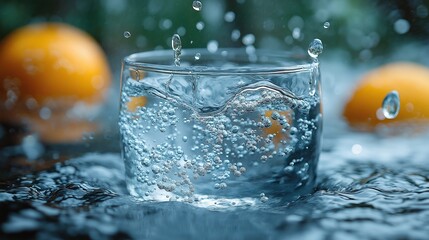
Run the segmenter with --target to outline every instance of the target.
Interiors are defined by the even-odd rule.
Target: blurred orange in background
[[[23,125],[28,127],[30,131],[38,133],[41,139],[46,142],[67,142],[80,140],[83,133],[96,130],[95,124],[87,120],[94,117],[96,111],[100,106],[111,83],[111,75],[107,60],[101,48],[91,37],[82,31],[72,26],[60,23],[40,23],[25,26],[18,29],[7,36],[0,44],[0,108],[1,112],[0,121],[14,125]]]
[[[429,125],[429,68],[418,64],[406,62],[390,63],[370,72],[363,77],[352,94],[344,109],[343,114],[349,125],[355,128],[363,130],[375,130],[377,126],[387,126],[392,128],[399,127],[420,127]],[[383,100],[387,94],[392,91],[398,91],[400,99],[400,110],[396,118],[390,119],[384,118],[381,109]]]

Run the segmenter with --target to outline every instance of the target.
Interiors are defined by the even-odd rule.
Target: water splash
[[[176,66],[180,66],[180,58],[182,46],[180,36],[178,34],[174,34],[171,41],[172,48],[174,52],[174,62]]]
[[[400,108],[400,102],[399,93],[396,91],[392,91],[387,94],[382,103],[382,108],[384,117],[388,119],[392,119],[396,118],[399,112]]]
[[[199,1],[193,1],[192,5],[193,9],[197,11],[201,11],[202,7],[202,3]]]
[[[310,44],[308,50],[308,54],[313,58],[317,58],[323,51],[323,44],[321,40],[319,39],[314,39]]]
[[[125,31],[123,34],[125,38],[127,38],[131,37],[131,33],[129,31]]]

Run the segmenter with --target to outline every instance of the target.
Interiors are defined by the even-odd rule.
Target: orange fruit
[[[429,123],[429,102],[428,98],[429,92],[429,69],[418,64],[401,62],[386,65],[372,71],[365,75],[358,84],[344,108],[343,115],[350,126],[364,130],[373,130],[380,125],[390,126],[399,125],[403,123],[412,124]],[[388,119],[383,117],[381,109],[383,100],[387,94],[392,91],[398,91],[400,99],[400,111],[396,118],[392,119]]]
[[[25,26],[17,29],[0,42],[0,108],[2,112],[0,120],[4,122],[15,123],[26,123],[30,122],[29,126],[31,130],[44,129],[41,134],[42,140],[44,136],[43,132],[49,132],[49,130],[61,131],[60,126],[67,128],[67,123],[74,127],[79,120],[67,118],[66,113],[77,103],[82,103],[89,106],[94,106],[100,104],[111,82],[110,70],[104,53],[94,39],[82,31],[72,26],[60,23],[39,23]],[[48,107],[52,112],[51,118],[40,121],[39,112],[44,107]],[[43,124],[47,126],[31,126]],[[71,139],[67,137],[63,138],[67,141]],[[57,140],[61,142],[61,137]]]
[[[147,98],[143,96],[140,96],[136,97],[131,97],[129,102],[127,103],[127,107],[129,111],[135,112],[136,111],[138,107],[142,107],[146,105],[147,101]],[[143,80],[143,79],[146,75],[146,73],[142,70],[137,69],[133,68],[130,68],[128,69],[130,77],[134,80],[138,81]]]
[[[127,107],[129,111],[135,112],[136,111],[138,107],[142,107],[146,105],[147,100],[146,97],[142,96],[137,96],[139,97],[131,97],[130,101],[127,103]]]

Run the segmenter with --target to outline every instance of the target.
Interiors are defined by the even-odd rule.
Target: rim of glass
[[[180,56],[181,60],[190,58],[192,62],[197,64],[190,66],[174,66],[174,50],[156,50],[137,53],[132,54],[124,58],[123,62],[130,67],[134,67],[140,70],[162,73],[188,75],[257,75],[278,74],[293,73],[310,71],[319,66],[317,59],[310,58],[309,56],[302,53],[282,51],[262,50],[257,50],[251,55],[247,54],[245,49],[241,48],[223,48],[219,49],[215,52],[210,52],[206,49],[183,49]],[[256,56],[257,60],[253,62],[249,60],[248,64],[256,64],[266,63],[274,65],[261,67],[255,66],[235,66],[232,68],[226,68],[215,66],[210,66],[198,65],[198,60],[193,60],[196,53],[201,53],[201,56],[212,60],[216,57],[220,60],[233,60],[239,56],[244,57]],[[161,59],[164,61],[172,60],[167,64],[154,63],[155,59]],[[282,63],[286,63],[286,60],[292,61],[297,64],[280,66],[278,65]],[[277,61],[268,61],[269,58],[281,59],[285,62]],[[261,59],[267,62],[260,62]],[[300,63],[295,62],[300,61]]]

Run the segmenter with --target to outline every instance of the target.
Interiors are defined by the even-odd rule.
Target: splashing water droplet
[[[131,37],[131,33],[129,31],[125,31],[123,35],[124,35],[125,38],[127,38]]]
[[[308,50],[308,54],[313,58],[317,58],[323,51],[323,44],[321,40],[319,39],[314,39],[310,44]]]
[[[200,53],[196,53],[194,58],[196,59],[194,60],[199,60],[201,56],[201,54]]]
[[[329,22],[325,22],[323,25],[324,28],[327,29],[330,27],[330,23]]]
[[[171,41],[172,47],[172,49],[175,51],[181,50],[181,40],[179,35],[178,34],[174,34],[172,38],[172,43]]]
[[[382,108],[385,118],[390,119],[394,119],[398,115],[400,108],[400,102],[399,93],[396,91],[392,91],[387,94],[382,103]]]
[[[172,48],[174,52],[174,62],[176,66],[180,66],[180,58],[182,46],[180,36],[178,34],[174,34],[171,41]]]
[[[199,1],[193,1],[192,6],[194,10],[199,11],[202,9],[202,3]]]

